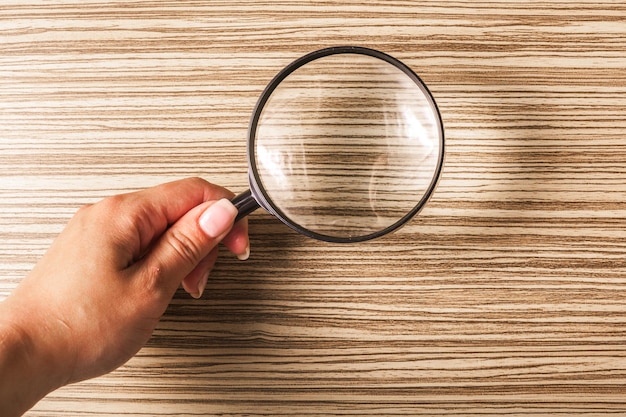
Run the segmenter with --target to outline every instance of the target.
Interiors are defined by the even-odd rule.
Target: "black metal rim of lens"
[[[441,115],[432,94],[420,77],[411,69],[399,60],[385,53],[369,48],[354,46],[336,46],[315,51],[301,57],[285,67],[271,80],[259,98],[254,109],[248,130],[248,146],[247,151],[251,192],[262,207],[277,217],[285,224],[303,235],[323,241],[335,243],[350,243],[366,241],[382,236],[398,229],[419,213],[434,192],[444,164],[444,130]],[[374,57],[393,65],[404,73],[423,91],[431,106],[437,119],[440,143],[437,166],[431,182],[426,191],[414,207],[404,216],[388,227],[366,235],[340,237],[322,234],[310,230],[293,221],[281,211],[267,194],[258,175],[254,149],[257,128],[261,114],[267,102],[274,91],[284,79],[299,68],[312,61],[329,56],[338,54],[356,54]]]

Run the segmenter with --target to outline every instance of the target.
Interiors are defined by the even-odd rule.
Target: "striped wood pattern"
[[[414,221],[392,236],[355,246],[325,244],[299,236],[260,211],[251,216],[252,257],[241,263],[224,253],[200,302],[179,292],[148,346],[126,365],[110,375],[61,389],[38,404],[29,416],[368,415],[623,415],[626,410],[626,10],[623,0],[597,1],[328,1],[49,1],[4,0],[0,5],[0,298],[17,285],[79,206],[110,195],[196,174],[239,191],[246,188],[245,136],[249,115],[262,88],[281,67],[306,52],[331,45],[353,44],[378,48],[403,60],[425,80],[440,105],[447,135],[447,157],[442,179],[429,205]]]

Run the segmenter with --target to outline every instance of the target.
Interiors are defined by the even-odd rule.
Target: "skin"
[[[162,185],[133,193],[110,197],[98,203],[80,208],[32,271],[0,306],[0,408],[3,416],[19,416],[50,392],[62,386],[108,373],[128,361],[147,342],[177,289],[180,285],[195,298],[201,297],[209,273],[216,261],[218,243],[223,242],[226,247],[241,259],[246,259],[250,251],[246,220],[233,224],[237,209],[228,201],[234,195],[225,189],[197,178],[192,178]]]

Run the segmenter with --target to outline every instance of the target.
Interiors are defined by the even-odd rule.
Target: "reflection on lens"
[[[324,56],[307,63],[289,74],[272,92],[260,113],[253,139],[254,164],[259,187],[278,215],[315,234],[343,239],[369,235],[392,226],[413,210],[431,190],[441,164],[442,131],[435,106],[424,86],[395,65],[373,56],[351,53]]]

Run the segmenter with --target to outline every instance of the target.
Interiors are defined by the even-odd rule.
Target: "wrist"
[[[40,322],[28,323],[18,309],[14,308],[10,300],[6,300],[0,304],[0,407],[7,416],[18,416],[24,413],[49,393],[65,384],[57,356],[54,351],[50,350],[47,341],[43,335]]]

